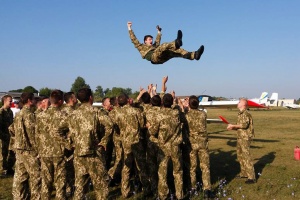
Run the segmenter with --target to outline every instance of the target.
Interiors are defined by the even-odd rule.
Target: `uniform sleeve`
[[[136,37],[133,31],[131,29],[129,32],[130,38],[136,49],[137,48],[139,51],[140,49],[143,44],[140,43]]]
[[[159,33],[158,33],[155,40],[154,46],[157,47],[160,45],[161,39],[161,35],[163,34]]]
[[[101,137],[100,145],[104,146],[106,149],[106,146],[110,138],[111,133],[112,135],[113,127],[113,123],[109,116],[105,115],[99,113],[99,119],[100,125],[103,125],[105,130],[105,132],[102,138]]]

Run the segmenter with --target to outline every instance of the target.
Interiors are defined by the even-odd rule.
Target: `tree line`
[[[75,80],[70,89],[70,90],[76,94],[79,89],[85,87],[89,88],[93,90],[94,100],[96,102],[100,102],[105,97],[111,97],[118,96],[121,94],[125,94],[132,98],[136,98],[137,97],[139,93],[138,91],[132,92],[131,88],[114,87],[111,89],[107,88],[105,89],[104,90],[102,86],[96,86],[96,89],[94,90],[86,83],[84,78],[78,76]],[[40,96],[47,96],[49,97],[51,93],[54,89],[46,87],[42,88],[38,90],[36,89],[32,86],[27,86],[23,89],[10,90],[9,92],[21,92],[19,93],[26,92],[39,93]],[[70,91],[65,91],[65,92],[69,92]]]

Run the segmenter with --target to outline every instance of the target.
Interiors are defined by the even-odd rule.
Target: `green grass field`
[[[300,110],[291,110],[280,108],[266,110],[250,110],[254,120],[255,138],[251,145],[251,152],[255,165],[255,169],[257,177],[257,184],[246,185],[243,179],[236,179],[235,177],[239,172],[239,165],[236,158],[236,133],[233,131],[227,131],[225,124],[208,124],[211,171],[211,177],[214,191],[217,195],[216,199],[252,199],[266,200],[273,199],[279,200],[294,199],[300,199],[300,161],[294,160],[294,150],[295,146],[300,146]],[[224,116],[230,123],[235,123],[237,115],[237,109],[230,110],[222,109],[208,109],[208,118],[216,118],[220,115]],[[4,178],[0,180],[0,199],[12,199],[11,191],[12,185],[12,178]],[[112,199],[122,199],[120,193],[120,189],[117,187],[110,188]],[[130,199],[142,199],[140,193]],[[201,191],[199,195],[191,199],[202,199]],[[88,195],[90,199],[94,199],[93,191]],[[200,179],[201,173],[198,174]]]

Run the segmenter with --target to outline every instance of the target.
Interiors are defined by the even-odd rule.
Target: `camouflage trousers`
[[[65,161],[63,157],[42,157],[41,160],[41,166],[42,186],[42,199],[51,199],[51,195],[53,188],[53,184],[54,184],[56,191],[56,199],[61,200],[67,199],[66,198],[66,174]]]
[[[122,171],[121,190],[122,196],[126,198],[127,197],[129,196],[131,190],[130,183],[130,174],[131,170],[133,167],[133,163],[135,163],[139,176],[140,180],[143,185],[144,193],[148,193],[150,190],[150,183],[149,183],[147,171],[146,166],[146,155],[144,149],[141,142],[138,143],[130,145],[132,146],[130,147],[132,148],[128,147],[127,148],[123,146],[124,154],[123,168]]]
[[[16,164],[14,177],[13,182],[13,187],[12,192],[14,199],[15,200],[23,200],[29,198],[29,187],[30,189],[30,199],[34,200],[38,200],[41,199],[41,182],[40,163],[39,159],[37,157],[37,153],[34,151],[32,151],[16,150]],[[29,186],[28,184],[29,181]]]
[[[211,190],[211,186],[210,167],[210,162],[208,148],[208,144],[206,141],[206,148],[194,149],[193,148],[190,152],[190,168],[191,186],[194,188],[198,187],[197,186],[196,173],[198,161],[199,159],[202,175],[203,189],[206,190]]]
[[[108,195],[108,183],[106,182],[107,172],[105,168],[105,160],[104,156],[100,157],[95,155],[89,155],[85,156],[75,156],[74,158],[75,180],[75,190],[74,199],[77,200],[81,200],[85,198],[86,188],[88,187],[89,181],[90,180],[92,181],[93,187],[96,194],[96,199],[99,200],[106,200]]]
[[[123,150],[121,141],[119,139],[115,139],[115,136],[114,138],[114,142],[115,154],[115,158],[114,165],[109,169],[108,173],[110,177],[114,179],[121,176],[122,165],[123,159]]]
[[[11,136],[7,135],[6,136],[0,139],[0,173],[1,173],[8,170],[12,170],[13,166],[15,162],[15,155],[13,151],[11,150],[9,150],[10,142],[10,137]]]
[[[158,169],[157,156],[158,150],[158,146],[156,143],[149,141],[148,140],[147,147],[147,153],[146,158],[147,166],[149,174],[149,178],[152,192],[153,194],[157,194],[158,180],[158,172],[157,174]]]
[[[247,179],[256,179],[255,176],[254,166],[253,163],[250,153],[250,146],[251,140],[244,139],[240,138],[238,138],[237,141],[237,158],[240,164],[240,176],[244,176],[249,178]]]
[[[158,190],[159,198],[163,200],[168,198],[167,197],[169,192],[169,188],[167,182],[167,175],[168,165],[169,165],[171,161],[173,165],[173,173],[175,186],[176,194],[176,198],[178,199],[182,199],[183,197],[183,180],[182,161],[182,157],[179,146],[172,146],[172,149],[165,150],[161,149],[158,152],[158,156],[157,154],[158,160]]]
[[[151,57],[151,63],[154,64],[162,64],[172,58],[179,57],[191,60],[195,59],[194,58],[194,52],[189,52],[181,48],[177,49],[176,50],[175,43],[176,42],[173,42],[169,43],[164,43],[157,47],[154,51]]]

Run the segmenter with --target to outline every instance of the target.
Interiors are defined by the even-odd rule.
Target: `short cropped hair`
[[[102,100],[102,104],[104,104],[105,100],[110,98],[108,97],[104,97]]]
[[[146,104],[149,104],[150,102],[151,97],[149,93],[148,92],[144,92],[141,96],[140,99],[140,101]]]
[[[198,109],[199,105],[199,99],[194,95],[193,95],[189,97],[189,107],[192,109]]]
[[[171,108],[172,104],[173,106],[173,101],[174,99],[172,95],[168,93],[164,95],[163,98],[162,102],[164,107]]]
[[[151,104],[152,106],[156,106],[160,107],[161,105],[161,97],[159,95],[155,95],[151,98],[150,102],[151,100]]]
[[[50,95],[50,100],[51,104],[57,104],[60,102],[58,101],[63,101],[64,94],[63,93],[61,90],[53,90]]]
[[[74,96],[74,92],[68,92],[64,94],[64,100],[66,103],[70,103],[69,102],[71,98],[73,94]]]
[[[144,38],[144,43],[147,39],[148,38],[152,38],[153,40],[153,36],[149,35],[145,35]]]
[[[118,96],[118,103],[121,107],[127,104],[128,102],[128,96],[125,94],[120,94],[122,95]]]
[[[34,94],[31,92],[25,92],[21,94],[20,100],[23,105],[27,104],[28,100],[33,100],[34,98]]]
[[[114,95],[114,97],[111,97],[110,100],[110,104],[114,106],[116,106],[118,103],[117,99]]]
[[[77,94],[77,98],[81,103],[85,103],[89,102],[90,97],[93,96],[92,92],[90,88],[82,88],[78,90]]]
[[[7,98],[11,98],[12,100],[12,96],[7,94],[5,95],[1,98],[2,105]]]

